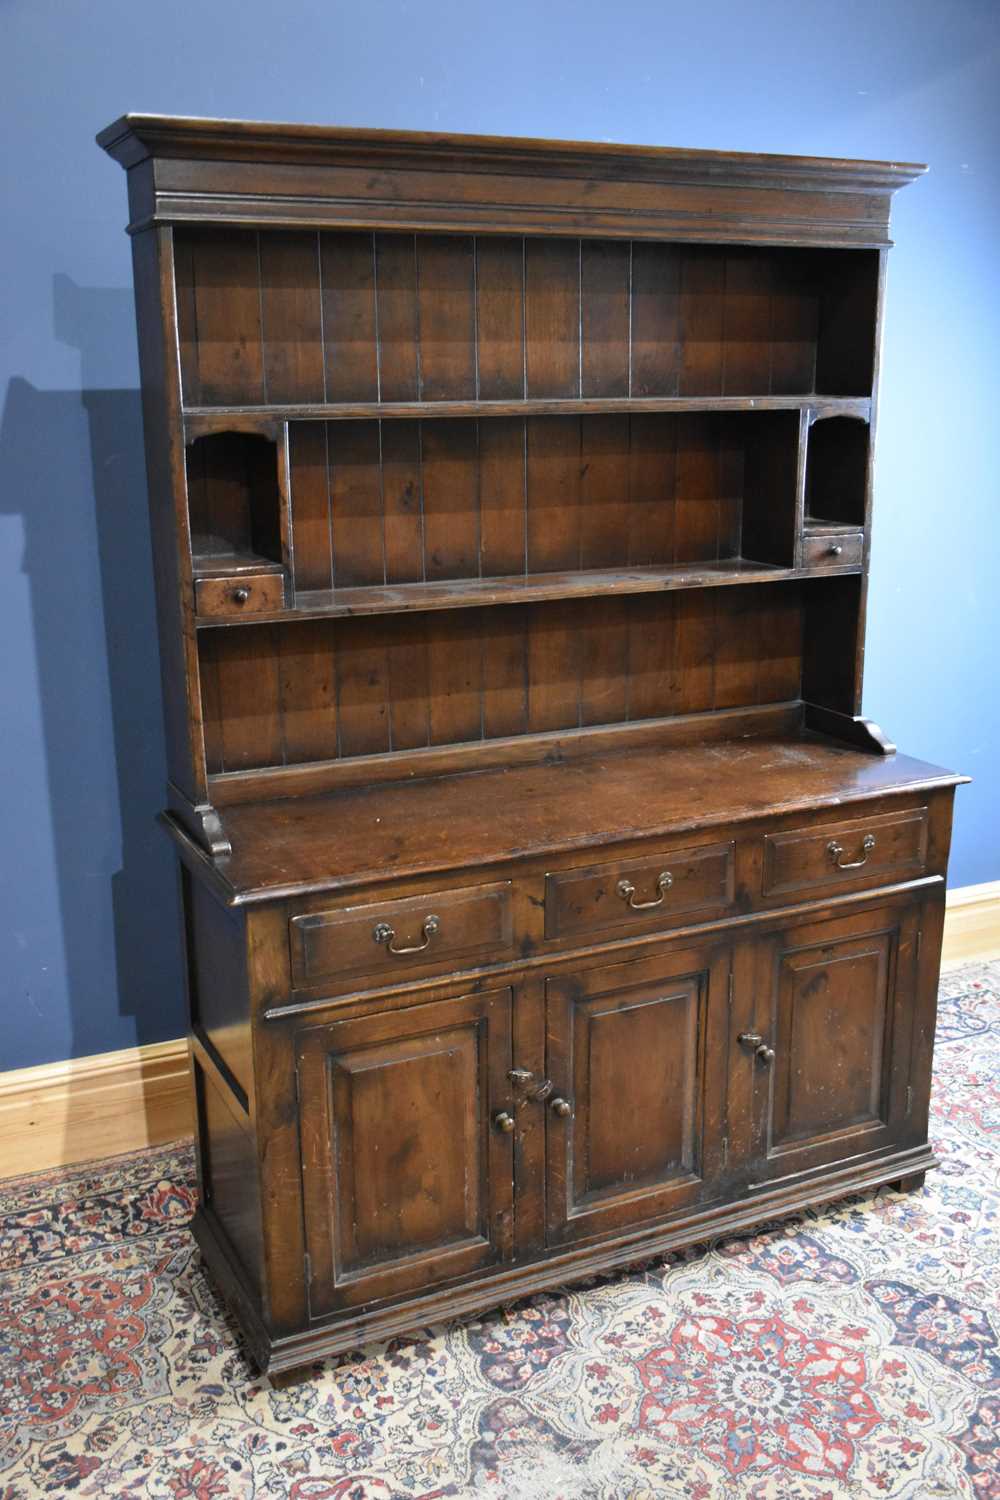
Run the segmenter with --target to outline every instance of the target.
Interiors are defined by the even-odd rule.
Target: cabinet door
[[[510,1257],[512,1222],[512,1136],[496,1127],[495,1115],[509,1103],[511,1055],[511,992],[457,998],[342,1021],[300,1032],[297,1054],[305,1227],[310,1266],[310,1310],[314,1317],[338,1308],[402,1294],[472,1272]]]
[[[722,1170],[725,1128],[728,949],[703,947],[686,949],[547,981],[548,1072],[553,1086],[547,1114],[547,1227],[549,1244],[567,1243],[661,1217],[705,1198]]]
[[[754,1179],[772,1180],[901,1142],[905,1134],[910,1046],[916,978],[916,955],[919,907],[884,907],[842,919],[793,925],[775,936],[759,940],[756,956],[755,1013],[750,1040],[737,1041],[734,1068],[752,1074]]]

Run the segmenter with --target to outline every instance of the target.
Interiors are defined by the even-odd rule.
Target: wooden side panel
[[[211,1216],[251,1286],[259,1292],[263,1259],[263,1240],[256,1144],[252,1130],[236,1104],[196,1060],[194,1069],[203,1210]]]
[[[182,884],[188,960],[191,1021],[193,1030],[227,1077],[245,1115],[253,1089],[253,1071],[246,958],[246,935],[242,917],[224,908],[201,883],[182,870]]]
[[[192,572],[189,548],[185,463],[180,417],[181,397],[176,341],[185,342],[188,334],[177,330],[174,314],[176,304],[173,230],[161,229],[135,233],[132,244],[149,509],[155,564],[154,569],[168,771],[172,783],[196,805],[206,800],[205,732],[202,721],[202,688],[193,616]],[[183,366],[190,375],[190,346]],[[193,288],[186,301],[193,307]],[[194,275],[188,258],[187,274]]]

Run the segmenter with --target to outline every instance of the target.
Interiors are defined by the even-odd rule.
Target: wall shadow
[[[124,337],[135,343],[132,291],[82,288],[61,275],[54,279],[56,337],[82,352],[82,390],[41,391],[19,377],[10,382],[0,425],[0,473],[4,475],[0,509],[22,515],[26,542],[23,567],[29,578],[57,882],[65,954],[73,1056],[176,1037],[186,1031],[174,857],[154,817],[163,804],[166,775],[140,398],[138,390],[104,388],[91,380]],[[65,1052],[65,1044],[25,1035],[23,1062],[43,1061]]]

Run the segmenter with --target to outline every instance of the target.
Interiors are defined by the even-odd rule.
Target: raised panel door
[[[310,1311],[315,1318],[331,1310],[422,1289],[510,1258],[512,1225],[512,1137],[495,1122],[507,1100],[511,1062],[511,994],[507,991],[464,997],[336,1022],[300,1033],[297,1054],[305,1225],[310,1274]]]
[[[656,1219],[703,1200],[723,1168],[725,1116],[728,950],[705,945],[547,981],[547,1067],[553,1091],[547,1106],[547,1224],[549,1244],[560,1244]]]
[[[890,1146],[903,1140],[908,1103],[909,1055],[915,987],[919,907],[885,907],[833,921],[800,923],[760,942],[757,950],[754,1024],[736,1038],[734,1068],[752,1071],[754,1179],[768,1181]]]

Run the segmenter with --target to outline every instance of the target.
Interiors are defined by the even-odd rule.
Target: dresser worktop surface
[[[512,860],[739,822],[875,798],[891,793],[959,784],[967,778],[903,754],[873,755],[806,733],[797,737],[759,738],[608,753],[592,757],[513,766],[228,806],[224,818],[233,853],[213,865],[228,899],[236,904],[310,891],[354,887],[431,872],[488,867]]]

